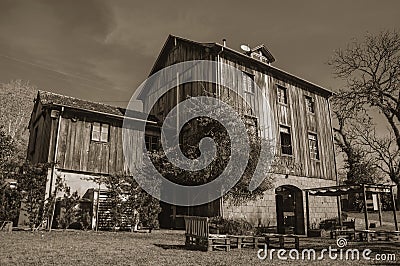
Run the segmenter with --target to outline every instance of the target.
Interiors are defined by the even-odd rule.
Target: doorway
[[[285,185],[279,187],[275,189],[276,206],[277,228],[277,232],[281,234],[286,234],[290,233],[297,234],[305,234],[304,210],[303,205],[303,197],[302,190],[297,187],[290,185]]]

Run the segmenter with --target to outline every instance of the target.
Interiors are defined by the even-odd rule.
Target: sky
[[[343,48],[355,39],[362,39],[366,33],[377,33],[383,30],[400,28],[400,1],[372,1],[368,0],[338,1],[284,1],[207,1],[168,1],[70,0],[66,1],[42,0],[23,1],[19,0],[0,0],[0,83],[6,83],[14,79],[26,80],[41,89],[80,98],[122,106],[126,106],[135,89],[146,79],[168,35],[172,34],[201,42],[222,42],[223,37],[227,39],[227,46],[239,50],[240,44],[247,44],[252,47],[261,44],[265,44],[277,60],[272,65],[332,90],[336,90],[343,86],[343,82],[334,78],[332,70],[327,64],[335,49]]]

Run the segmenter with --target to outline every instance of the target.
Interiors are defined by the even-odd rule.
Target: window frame
[[[101,122],[92,122],[91,125],[91,136],[90,138],[92,142],[96,142],[107,143],[110,141],[110,125],[109,123]],[[99,130],[97,131],[94,130],[96,124],[98,124],[98,126]],[[98,138],[94,137],[94,135],[95,131],[98,135]],[[102,137],[105,135],[106,136],[106,140]],[[105,134],[104,130],[105,131],[105,128],[107,128],[106,131],[107,130]]]
[[[318,134],[314,132],[308,132],[307,137],[308,143],[309,155],[312,160],[319,161],[320,159],[320,151],[319,147]],[[311,142],[313,142],[316,144],[312,145],[311,146]]]
[[[285,105],[285,106],[288,105],[288,88],[284,86],[280,85],[277,85],[277,98],[276,96],[278,104]],[[283,100],[284,98],[284,102],[282,102],[279,100],[283,97],[280,97],[280,93],[278,92],[282,91],[284,92],[283,96],[284,94]]]
[[[280,143],[279,141],[280,148],[280,152],[282,156],[293,156],[293,142],[292,138],[291,129],[289,126],[281,125],[279,125],[279,133]],[[282,135],[285,134],[289,137],[288,139],[290,142],[288,146],[289,147],[284,147],[284,145],[282,143]],[[284,153],[284,149],[286,148],[286,149],[290,148],[290,153]],[[287,131],[288,132],[284,132],[283,129],[286,129]]]
[[[246,71],[242,71],[243,77],[242,75],[243,90],[245,93],[254,94],[255,92],[255,75]],[[251,88],[251,90],[247,90],[250,88]],[[250,83],[249,81],[250,79]]]
[[[155,151],[159,150],[160,146],[160,136],[154,135],[145,135],[145,146],[144,148],[148,151]],[[146,140],[149,139],[149,141]],[[148,145],[149,147],[149,148],[147,147]],[[153,146],[156,145],[155,147]]]
[[[315,101],[314,97],[307,95],[306,94],[304,98],[305,104],[306,112],[310,114],[315,114]],[[311,112],[309,108],[309,103],[311,104],[311,110],[312,108]]]

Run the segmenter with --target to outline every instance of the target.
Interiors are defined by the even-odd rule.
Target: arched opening
[[[279,187],[275,189],[276,205],[277,229],[278,233],[284,234],[287,233],[301,234],[305,234],[304,212],[303,203],[303,199],[302,190],[294,186],[290,185],[284,185]]]

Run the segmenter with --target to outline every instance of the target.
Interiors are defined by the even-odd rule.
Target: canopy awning
[[[357,185],[341,185],[337,186],[323,187],[307,189],[304,191],[308,191],[310,195],[319,196],[339,196],[348,194],[359,193],[363,193],[364,189],[364,187],[366,192],[378,193],[390,193],[392,185],[376,184],[361,184]]]

